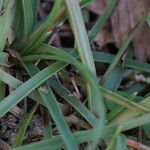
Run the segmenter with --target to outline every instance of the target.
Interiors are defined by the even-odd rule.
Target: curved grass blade
[[[118,104],[123,105],[123,106],[128,108],[129,109],[136,109],[137,111],[148,112],[149,110],[145,107],[142,106],[130,101],[127,99],[117,94],[106,89],[101,87],[102,88],[98,88],[103,92],[104,97],[113,101]],[[28,60],[28,61],[43,59],[50,59],[48,60],[55,59],[53,60],[58,59],[58,60],[62,58],[57,58],[56,56],[42,55],[33,55],[29,56],[24,57],[23,61],[24,60]],[[79,64],[78,66],[76,62],[76,65],[72,60],[72,64],[73,64],[79,68]],[[62,60],[65,59],[63,60],[67,61],[64,57]]]
[[[93,110],[96,114],[100,115],[100,118],[97,124],[97,128],[102,130],[103,131],[104,124],[105,120],[105,109],[101,95],[99,89],[98,83],[95,77],[91,71],[84,65],[78,61],[73,57],[69,54],[56,48],[55,47],[55,51],[51,49],[51,47],[45,44],[41,45],[40,49],[46,49],[55,54],[53,58],[57,60],[64,59],[65,59],[65,62],[67,62],[73,65],[78,69],[81,74],[85,79],[88,84],[89,84],[90,88],[92,95],[91,93],[93,105]],[[99,138],[99,134],[98,136],[96,136],[97,138],[94,137],[96,135],[93,135],[93,138],[95,138],[95,142],[97,140],[98,142]],[[100,135],[101,137],[102,135],[102,134]],[[98,131],[97,133],[99,133]]]
[[[30,144],[20,147],[12,149],[13,150],[31,150],[35,149],[38,150],[45,149],[43,150],[55,149],[59,149],[65,146],[63,140],[62,142],[62,138],[60,136],[56,136],[51,139],[49,139],[38,142],[31,144]],[[139,126],[141,126],[150,122],[150,113],[133,119],[132,120],[128,120],[119,124],[118,123],[105,126],[105,130],[107,131],[106,135],[111,135],[109,134],[114,132],[114,131],[118,126],[118,125],[122,126],[121,132],[122,131],[126,131],[135,128]],[[93,129],[91,130],[86,131],[82,131],[75,133],[73,133],[73,135],[77,143],[82,143],[89,142],[93,140],[93,137],[90,135],[96,134],[94,133],[98,131]]]
[[[86,32],[86,31],[83,19],[79,5],[78,1],[76,0],[65,0],[65,2],[66,10],[71,27],[74,34],[75,40],[77,47],[78,52],[81,60],[84,65],[92,72],[95,77],[96,75],[96,73],[95,66],[91,50],[89,41],[88,36]],[[91,88],[91,87],[87,82],[87,89],[88,101],[88,105],[91,111],[96,111],[97,114],[100,115],[100,105],[101,105],[99,101],[97,101],[93,100],[93,94]],[[102,97],[99,98],[102,99]]]
[[[30,122],[38,106],[38,102],[37,105],[36,103],[25,117],[22,123],[19,127],[19,129],[17,133],[16,132],[15,141],[13,143],[13,147],[16,147],[21,146],[24,138],[25,133]]]
[[[58,63],[60,62],[53,64],[50,66],[44,69],[27,81],[18,88],[8,96],[7,97],[3,99],[4,100],[0,102],[0,117],[2,117],[4,115],[13,107],[18,103],[25,97],[29,94],[34,90],[41,84],[57,72],[65,66],[65,63]]]
[[[40,45],[39,50],[47,51],[48,52],[53,55],[44,56],[42,59],[44,59],[44,57],[48,59],[51,59],[63,61],[67,62],[75,66],[80,72],[85,79],[86,83],[90,84],[91,90],[90,88],[92,94],[93,110],[97,114],[104,114],[105,110],[102,98],[101,98],[102,96],[100,92],[99,90],[98,92],[99,86],[97,80],[93,74],[88,68],[73,57],[73,56],[58,48],[50,46],[46,44],[41,44],[41,47]],[[33,56],[35,57],[30,56],[32,58],[29,60],[33,59],[33,60],[37,59],[35,55]],[[30,57],[28,56],[26,57],[24,57],[23,60],[25,60],[25,58]]]
[[[50,79],[50,84],[60,96],[62,96],[66,101],[72,105],[72,107],[78,111],[85,119],[88,122],[94,127],[96,127],[97,121],[98,121],[96,117],[75,97],[72,95],[71,94],[66,88],[61,85],[56,81],[52,79]],[[21,81],[15,78],[9,74],[2,70],[0,70],[0,80],[1,80],[10,86],[14,88],[18,88],[19,86],[23,84]],[[28,95],[31,98],[41,103],[42,101],[42,99],[41,101],[39,95],[37,95],[37,92],[33,91],[32,93]],[[42,103],[42,105],[43,105],[45,106],[46,105]]]

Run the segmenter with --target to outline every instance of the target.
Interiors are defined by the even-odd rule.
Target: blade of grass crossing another
[[[87,120],[93,127],[97,127],[96,126],[98,120],[84,105],[74,96],[64,87],[59,83],[53,79],[49,79],[51,80],[49,82],[51,87],[54,88],[55,91],[62,97],[71,105],[83,116],[85,120]]]
[[[56,136],[51,139],[49,139],[38,142],[31,144],[26,145],[21,147],[18,147],[11,150],[31,150],[35,149],[38,150],[45,149],[43,150],[55,149],[59,149],[65,146],[64,142],[63,142],[61,137],[60,136]],[[122,126],[121,131],[126,131],[135,128],[139,126],[141,126],[150,122],[150,114],[146,114],[146,115],[141,116],[134,119],[125,121],[120,124],[119,125]],[[96,134],[94,133],[98,131],[97,130],[91,129],[87,131],[82,131],[75,133],[73,133],[73,135],[77,143],[82,143],[89,142],[93,140],[93,137],[90,135]],[[105,130],[107,131],[106,135],[110,135],[110,133],[114,133],[114,130],[118,127],[118,124],[110,124],[112,125],[105,126]]]
[[[30,79],[24,83],[14,91],[8,96],[1,101],[0,104],[0,117],[1,117],[7,113],[9,111],[18,103],[25,97],[29,94],[45,81],[53,75],[60,70],[66,65],[68,64],[64,63],[56,62],[58,63],[55,63],[50,66],[49,66],[41,71]]]
[[[128,108],[129,109],[137,109],[137,111],[141,111],[148,112],[148,109],[145,107],[139,105],[135,103],[128,100],[128,99],[121,96],[117,94],[106,89],[101,87],[102,88],[98,88],[100,89],[99,92],[102,91],[105,98],[107,98],[113,101],[118,104],[120,104]],[[30,55],[32,56],[27,56],[23,58],[23,60],[27,60],[29,61],[42,59],[53,60],[61,59],[62,58],[57,58],[57,56],[49,55]],[[76,64],[72,62],[72,64],[74,64],[80,71],[82,70],[83,72],[83,68],[81,68],[81,65],[76,62]],[[84,73],[87,72],[84,68]],[[66,59],[64,61],[67,61],[67,56]],[[63,59],[61,60],[63,61]],[[100,103],[100,100],[99,101]]]
[[[91,50],[90,45],[86,31],[83,19],[79,5],[78,1],[76,0],[65,0],[65,4],[69,21],[73,32],[75,37],[75,41],[77,45],[77,49],[79,54],[79,56],[83,64],[89,68],[92,73],[96,76],[96,73],[95,66]],[[97,112],[99,111],[95,109],[94,105],[95,106],[100,104],[95,101],[93,101],[92,96],[93,98],[90,85],[87,82],[87,86],[88,104],[89,108],[94,111],[94,108]],[[99,108],[101,107],[96,107]],[[96,104],[93,104],[94,103]]]
[[[51,78],[49,82],[51,87],[55,89],[54,90],[70,104],[75,109],[83,116],[85,120],[94,127],[96,127],[97,122],[98,120],[94,115],[94,114],[87,109],[75,96],[71,95],[71,93],[64,87],[56,81],[52,79]],[[17,88],[24,83],[21,82],[21,81],[15,78],[9,74],[2,70],[0,70],[0,80],[1,80],[10,86],[16,89]],[[31,95],[33,95],[35,91],[34,91],[29,95],[27,95],[31,98],[37,101],[38,102],[39,102],[38,100],[39,96],[34,97]],[[43,103],[42,105],[44,105]]]
[[[65,143],[68,150],[78,150],[77,145],[66,123],[64,118],[57,101],[55,97],[48,84],[46,83],[44,84],[38,88],[38,90],[42,98],[42,99],[46,105],[52,117],[58,128],[59,132],[60,132],[63,139]],[[27,71],[30,75],[31,76],[32,76],[40,71],[38,69],[34,64],[31,63],[25,64],[23,62],[23,64]]]
[[[137,29],[146,21],[147,17],[147,15],[146,15],[141,18],[141,19],[129,34],[125,40],[122,46],[115,57],[111,64],[108,68],[103,76],[102,81],[101,79],[102,83],[106,80],[106,79],[110,73],[114,68],[117,64],[119,60],[129,45]]]

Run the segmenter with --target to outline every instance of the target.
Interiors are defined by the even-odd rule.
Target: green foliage
[[[150,97],[148,96],[144,98],[139,96],[133,95],[133,89],[126,92],[121,91],[117,91],[124,77],[124,75],[128,69],[138,70],[140,72],[148,74],[150,73],[150,64],[141,62],[128,57],[122,65],[119,61],[132,40],[134,34],[139,26],[150,19],[144,16],[137,25],[129,34],[127,38],[124,42],[121,48],[116,55],[100,52],[95,52],[91,50],[90,44],[101,30],[106,22],[117,3],[117,0],[111,0],[109,4],[92,29],[88,34],[85,28],[81,11],[81,9],[93,1],[89,0],[83,0],[79,2],[76,0],[59,0],[55,1],[52,9],[44,22],[42,22],[37,28],[36,25],[37,16],[40,0],[2,0],[0,2],[0,6],[5,8],[4,14],[0,15],[0,87],[0,117],[2,117],[27,96],[37,102],[25,117],[17,132],[13,146],[13,150],[29,150],[34,149],[38,150],[59,149],[66,148],[69,150],[79,150],[77,144],[82,143],[90,143],[87,149],[94,150],[100,145],[102,140],[104,140],[108,150],[114,149],[118,150],[123,149],[127,149],[126,144],[126,137],[121,132],[129,130],[138,127],[143,126],[146,133],[149,137],[150,125]],[[32,117],[40,104],[45,107],[51,117],[54,124],[59,131],[59,135],[54,135],[52,125],[45,130],[51,133],[43,140],[35,143],[23,145],[26,131]],[[59,25],[64,21],[68,19],[75,38],[77,48],[69,50],[55,47],[45,43],[46,39],[54,34]],[[79,71],[78,77],[74,77],[78,85],[83,88],[85,96],[87,95],[87,99],[88,107],[76,97],[60,82],[56,80],[56,74],[62,73],[62,81],[65,77],[64,69],[69,63]],[[92,127],[84,131],[80,131],[72,133],[70,126],[66,122],[60,108],[60,104],[59,97],[61,97],[64,103],[67,103],[74,108],[74,114],[81,118]],[[22,82],[5,71],[4,67],[8,68],[18,68],[24,72],[29,76],[29,80]],[[95,70],[95,62],[110,64],[103,76],[101,87],[99,84],[98,77]],[[16,89],[13,92],[6,96],[5,95],[5,84]],[[12,26],[13,36],[13,43],[11,44],[7,41],[10,28]],[[1,52],[9,47],[14,53],[12,54],[7,49],[7,52]],[[43,62],[44,66],[37,65],[37,62]],[[135,88],[139,87],[143,90],[143,86],[139,85]],[[104,104],[110,102],[111,102],[111,106]],[[8,64],[8,57],[12,61]],[[20,57],[15,57],[17,53]],[[69,81],[67,76],[67,81]]]

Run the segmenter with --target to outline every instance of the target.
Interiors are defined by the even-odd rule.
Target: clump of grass
[[[39,150],[67,148],[69,150],[77,150],[81,148],[77,145],[81,143],[86,143],[86,149],[98,149],[101,145],[101,141],[105,141],[106,150],[113,149],[127,149],[127,136],[122,132],[138,127],[144,126],[147,133],[150,129],[146,124],[150,123],[150,97],[148,96],[143,97],[133,96],[124,92],[115,92],[118,88],[124,75],[124,71],[129,68],[141,71],[142,72],[150,73],[150,64],[139,62],[130,58],[126,60],[122,68],[119,62],[119,60],[127,48],[128,48],[134,34],[140,25],[147,20],[147,16],[144,16],[127,38],[121,48],[116,55],[100,52],[93,52],[91,49],[90,44],[103,27],[114,8],[117,3],[117,0],[111,0],[108,6],[89,33],[89,35],[85,29],[81,8],[92,2],[91,0],[83,0],[79,2],[76,0],[59,0],[55,1],[52,9],[44,22],[43,22],[37,27],[35,23],[37,19],[39,3],[39,0],[10,0],[0,0],[1,12],[4,11],[0,16],[0,71],[0,117],[4,116],[11,111],[11,109],[24,99],[26,97],[28,97],[35,102],[35,104],[26,115],[19,128],[12,146],[12,150],[26,150],[35,149]],[[27,128],[34,114],[40,105],[46,109],[53,121],[53,123],[59,131],[59,135],[52,134],[54,129],[51,125],[44,127],[46,132],[44,137],[41,141],[30,144],[31,143],[24,144],[24,139]],[[68,52],[67,49],[54,47],[49,44],[45,44],[45,40],[53,35],[60,24],[64,22],[67,18],[68,19],[75,38],[76,47]],[[75,78],[77,85],[85,89],[87,96],[87,100],[88,106],[77,99],[62,83],[57,80],[56,75],[62,72],[62,81],[65,77],[65,73],[64,68],[70,64],[73,65],[81,74]],[[65,103],[69,103],[70,107],[74,108],[74,115],[81,118],[84,122],[88,123],[90,127],[84,131],[77,131],[73,133],[70,128],[65,119],[65,117],[61,111],[60,105],[56,93],[61,97],[62,97]],[[95,68],[95,62],[101,62],[110,64],[110,65],[102,78],[103,82],[103,87],[99,85]],[[6,70],[18,68],[26,73],[30,78],[24,82],[19,80],[7,72]],[[6,96],[5,95],[6,91],[5,84],[16,89],[13,92]],[[7,40],[10,27],[13,31],[13,42],[9,43]],[[108,108],[105,103],[111,102],[113,106]],[[44,65],[42,67],[36,64],[43,61]],[[8,63],[8,57],[11,62]]]

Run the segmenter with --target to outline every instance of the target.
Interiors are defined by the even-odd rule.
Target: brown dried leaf
[[[105,4],[105,0],[95,0],[93,3],[88,6],[87,7],[88,10],[98,15],[101,15],[102,14],[104,10],[106,5]]]
[[[138,0],[140,1],[134,0],[120,0],[118,3],[118,5],[113,13],[111,17],[111,20],[114,38],[118,47],[121,47],[123,41],[127,36],[129,32],[137,23],[143,15],[150,12],[150,0]],[[136,33],[134,38],[133,39],[133,45],[136,58],[143,61],[150,59],[150,48],[149,44],[150,38],[150,29],[147,25],[146,23],[141,27],[140,27]]]

